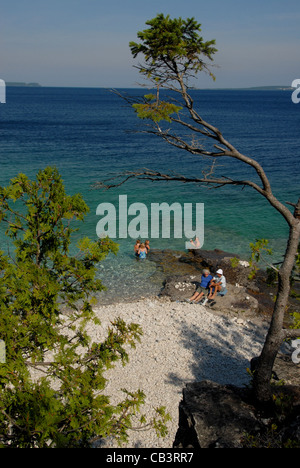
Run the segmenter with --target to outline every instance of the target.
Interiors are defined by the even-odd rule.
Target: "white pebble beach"
[[[146,395],[146,403],[141,410],[149,418],[154,417],[154,408],[164,406],[172,419],[168,424],[168,435],[164,438],[158,438],[154,430],[141,431],[129,429],[129,442],[121,446],[128,448],[172,448],[178,426],[179,404],[182,399],[182,391],[187,383],[208,380],[224,384],[247,385],[250,379],[247,369],[249,367],[251,358],[260,354],[266,331],[266,325],[263,320],[255,320],[232,316],[222,315],[198,304],[179,303],[155,297],[124,303],[119,303],[95,307],[95,313],[101,321],[101,326],[89,325],[88,332],[93,341],[99,342],[105,338],[107,329],[116,317],[120,317],[127,323],[133,322],[139,324],[143,331],[141,342],[137,344],[136,349],[129,349],[129,363],[124,367],[119,361],[113,369],[106,372],[105,376],[108,380],[105,394],[110,395],[112,403],[117,403],[125,397],[120,389],[125,388],[130,391],[142,390]],[[118,447],[116,441],[110,438],[99,446]]]

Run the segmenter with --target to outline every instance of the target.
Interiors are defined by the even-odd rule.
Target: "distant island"
[[[287,86],[284,85],[280,86],[266,86],[248,87],[244,87],[236,88],[238,87],[232,88],[208,88],[206,89],[213,90],[235,90],[240,91],[238,90],[255,91],[290,91],[294,89],[290,86]],[[200,90],[204,88],[193,88]]]
[[[42,86],[38,83],[34,83],[16,82],[6,82],[6,86],[9,87],[40,87]]]
[[[256,90],[272,90],[270,91],[277,90],[285,90],[289,91],[295,89],[290,86],[262,86],[258,87],[251,87],[247,89]]]

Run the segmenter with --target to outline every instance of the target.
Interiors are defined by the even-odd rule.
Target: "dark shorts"
[[[198,287],[197,285],[196,292],[201,293],[201,292],[205,293],[206,290],[207,292],[207,288],[203,287],[199,285]]]

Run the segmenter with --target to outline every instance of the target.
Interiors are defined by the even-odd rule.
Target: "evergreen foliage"
[[[203,61],[202,56],[212,61],[212,55],[217,51],[214,40],[204,42],[199,33],[201,32],[201,24],[197,23],[194,18],[189,18],[185,19],[179,18],[171,19],[169,15],[158,14],[156,17],[146,22],[149,28],[137,33],[137,37],[142,41],[141,43],[131,42],[129,44],[134,59],[141,53],[144,57],[147,66],[139,71],[152,78],[155,76],[161,77],[161,68],[163,64],[170,73],[186,72],[188,70],[192,70],[196,73],[206,68],[205,62]]]
[[[157,136],[169,144],[196,156],[203,156],[203,160],[211,159],[211,167],[203,169],[200,177],[177,174],[165,174],[153,169],[144,169],[125,172],[123,181],[106,187],[118,186],[131,178],[153,181],[172,181],[204,185],[219,188],[227,186],[251,187],[265,199],[283,218],[289,226],[287,245],[282,264],[276,273],[278,277],[277,293],[271,322],[254,376],[254,394],[260,404],[270,404],[272,400],[271,381],[274,363],[283,340],[300,337],[300,329],[288,330],[284,328],[284,320],[290,292],[290,278],[295,265],[299,271],[299,258],[297,254],[300,232],[300,201],[282,203],[273,193],[270,181],[264,169],[258,161],[240,152],[231,142],[227,140],[220,130],[202,117],[196,108],[193,97],[189,91],[191,87],[191,78],[194,79],[200,71],[207,71],[213,79],[214,77],[204,60],[211,60],[216,51],[214,39],[205,43],[200,35],[200,25],[192,17],[185,20],[181,18],[175,19],[160,14],[145,23],[150,27],[136,34],[140,42],[130,42],[129,45],[134,58],[141,55],[143,63],[137,65],[139,72],[157,91],[156,103],[147,103],[147,94],[142,105],[140,99],[124,97],[134,108],[140,118],[149,120],[144,132]],[[245,179],[232,178],[225,175],[217,175],[216,169],[222,157],[232,161],[240,161],[258,177],[254,181],[251,176]],[[253,260],[260,256],[260,250],[270,253],[265,240],[253,245]],[[171,91],[168,103],[159,100],[160,89]],[[164,115],[161,111],[157,117],[157,110],[175,102],[177,109],[172,113],[170,107]],[[168,125],[160,124],[160,120],[166,120]],[[286,204],[294,208],[293,214]]]
[[[166,88],[178,92],[177,84],[183,80],[186,81],[201,71],[206,71],[214,80],[215,78],[205,60],[213,61],[213,56],[217,51],[214,40],[204,42],[200,34],[201,30],[201,24],[197,23],[194,18],[183,19],[179,18],[171,19],[169,15],[160,14],[145,23],[150,27],[136,34],[141,43],[131,41],[129,45],[134,58],[141,54],[144,60],[144,64],[137,67],[142,75],[152,82],[157,91],[157,95],[150,94],[143,96],[142,103],[136,102],[132,105],[139,118],[150,120],[155,123],[162,121],[172,122],[171,114],[178,114],[184,108],[176,102],[169,102],[160,100],[159,92],[160,88]]]
[[[0,220],[7,225],[6,233],[11,239],[15,247],[14,256],[0,254],[0,337],[6,344],[6,361],[0,365],[0,446],[13,448],[50,447],[87,447],[93,438],[112,436],[125,441],[131,418],[139,409],[144,400],[143,392],[127,393],[124,400],[115,406],[111,405],[109,397],[103,393],[106,383],[104,371],[112,367],[115,361],[120,360],[125,364],[129,358],[125,347],[134,347],[143,332],[137,324],[126,324],[120,318],[113,322],[103,343],[91,343],[86,330],[86,324],[93,322],[95,327],[101,326],[92,309],[93,296],[105,288],[96,277],[96,265],[111,252],[116,254],[118,246],[107,238],[93,242],[86,238],[79,241],[77,255],[70,256],[71,235],[76,231],[76,224],[83,219],[89,209],[80,195],[68,196],[58,171],[50,167],[38,173],[35,181],[31,181],[24,174],[20,174],[5,188],[0,187]]]
[[[136,112],[139,118],[144,119],[149,119],[155,121],[153,122],[158,122],[162,120],[166,121],[171,122],[170,115],[174,113],[178,113],[178,111],[182,109],[182,107],[157,99],[155,95],[145,95],[144,98],[145,102],[142,104],[136,103],[132,105]]]

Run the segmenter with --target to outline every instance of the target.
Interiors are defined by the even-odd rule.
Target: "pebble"
[[[249,376],[247,372],[251,358],[260,354],[266,332],[264,324],[259,322],[254,323],[242,321],[217,314],[198,304],[179,303],[171,302],[164,298],[155,298],[95,307],[95,312],[101,321],[101,326],[88,325],[88,332],[94,342],[105,338],[107,329],[113,319],[120,317],[127,323],[138,323],[142,328],[144,334],[135,349],[129,349],[129,363],[124,367],[119,361],[112,370],[106,371],[105,376],[108,380],[105,393],[110,396],[112,404],[120,403],[124,396],[121,389],[125,388],[130,391],[143,390],[146,395],[146,402],[141,411],[150,420],[155,414],[155,407],[165,406],[172,419],[167,425],[169,434],[164,438],[158,438],[154,430],[140,431],[130,429],[128,443],[124,444],[123,448],[171,448],[178,428],[178,412],[183,389],[187,383],[205,380],[210,380],[223,384],[245,385],[249,383]],[[101,446],[118,447],[117,443],[112,437],[101,442]]]

